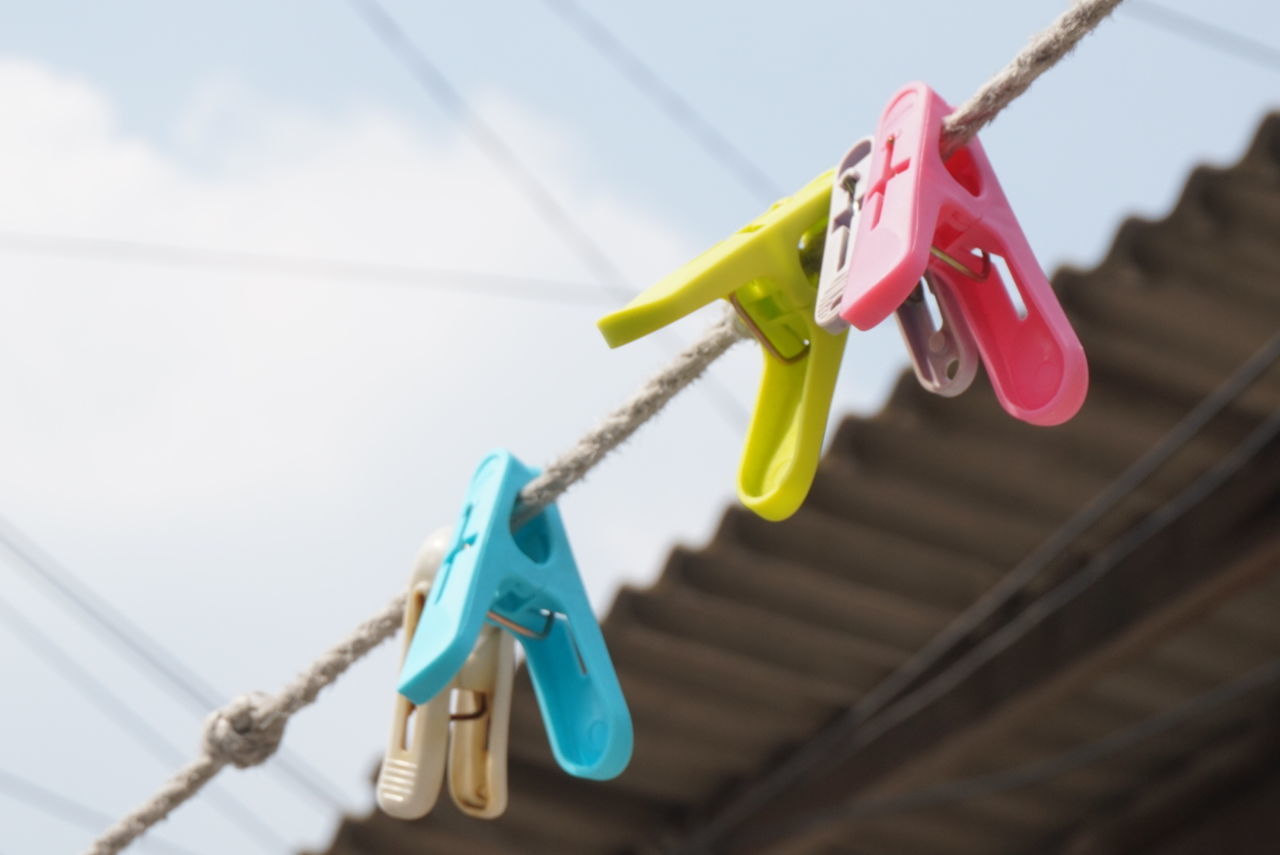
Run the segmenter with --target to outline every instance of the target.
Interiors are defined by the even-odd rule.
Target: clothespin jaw
[[[381,809],[389,815],[402,819],[416,819],[427,814],[437,801],[444,773],[450,713],[448,698],[418,707],[403,695],[397,694],[394,703],[390,741],[383,758],[376,787],[376,799]],[[425,543],[418,557],[408,593],[403,623],[404,637],[402,656],[407,654],[433,580],[451,539],[448,528],[435,532]]]
[[[474,475],[452,543],[427,600],[401,674],[400,691],[413,701],[426,701],[443,689],[461,668],[486,619],[516,632],[526,652],[529,670],[553,751],[564,770],[580,777],[606,779],[618,775],[630,760],[633,737],[629,713],[579,574],[557,508],[549,505],[513,533],[511,526],[521,488],[538,474],[504,450],[487,455]]]
[[[977,345],[1001,405],[1014,416],[1037,425],[1055,425],[1073,416],[1083,402],[1087,387],[1087,367],[1081,346],[1037,262],[978,140],[972,140],[943,161],[941,152],[943,119],[951,111],[946,103],[924,84],[916,83],[903,88],[888,104],[877,128],[870,175],[856,232],[840,315],[859,329],[870,329],[903,304],[927,269],[949,288]],[[1005,259],[1025,312],[1012,303],[991,256]]]
[[[820,236],[830,193],[830,172],[820,176],[792,197],[781,200],[754,221],[643,292],[622,309],[602,318],[597,325],[612,348],[652,333],[719,298],[729,300],[764,349],[764,371],[739,470],[738,491],[743,504],[761,516],[775,521],[793,514],[803,500],[814,477],[846,335],[829,333],[814,322],[815,282],[801,264],[800,244]]]

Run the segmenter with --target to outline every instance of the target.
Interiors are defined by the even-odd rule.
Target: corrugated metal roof
[[[550,756],[528,680],[520,679],[512,717],[511,802],[507,815],[492,824],[461,818],[445,800],[424,820],[407,824],[375,812],[343,822],[328,853],[490,852],[606,853],[636,850],[718,804],[736,783],[757,777],[878,684],[1158,440],[1280,327],[1280,116],[1266,119],[1247,154],[1230,169],[1197,168],[1172,214],[1160,222],[1127,221],[1105,260],[1091,271],[1061,270],[1053,279],[1091,359],[1090,398],[1076,420],[1055,429],[1032,428],[1007,417],[981,382],[957,400],[930,396],[905,376],[879,415],[844,421],[823,461],[809,500],[791,520],[773,524],[731,507],[707,547],[674,549],[657,584],[620,593],[605,623],[606,638],[634,716],[636,743],[633,765],[617,780],[600,785],[562,775]],[[1105,735],[1280,655],[1280,582],[1272,565],[1265,584],[1222,599],[1178,632],[1131,651],[1042,714],[976,742],[899,787],[1018,765]],[[1203,736],[1181,731],[1099,767],[1084,769],[1039,786],[928,812],[928,823],[901,816],[857,822],[855,846],[841,822],[788,851],[919,853],[1029,852],[1146,779]],[[1280,407],[1280,371],[1271,371],[1074,546],[1055,574],[1060,578],[1222,458],[1259,419]]]

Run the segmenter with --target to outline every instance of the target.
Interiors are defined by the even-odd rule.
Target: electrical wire
[[[907,719],[968,678],[982,666],[1010,648],[1019,640],[1082,593],[1156,533],[1174,522],[1188,510],[1201,503],[1230,477],[1238,472],[1280,434],[1280,411],[1267,418],[1229,454],[1177,496],[1141,520],[1113,544],[1090,560],[1082,569],[1035,603],[931,681],[891,706],[880,716],[867,723],[857,735],[857,744],[866,744]],[[789,837],[804,831],[804,826],[788,832]]]
[[[628,299],[633,295],[623,274],[605,251],[577,222],[533,170],[524,163],[515,147],[507,143],[504,137],[470,107],[462,93],[409,37],[403,28],[378,0],[348,0],[348,4],[378,38],[386,49],[408,69],[422,89],[445,111],[457,119],[476,144],[519,190],[547,224],[605,286],[616,295]]]
[[[11,771],[0,768],[0,793],[59,820],[87,830],[96,831],[112,821],[111,817],[83,804],[44,787]],[[148,841],[153,849],[166,851],[174,855],[199,855],[193,851],[166,841],[162,838],[153,838]]]
[[[912,812],[959,803],[1048,782],[1113,757],[1150,739],[1195,721],[1249,695],[1280,683],[1280,661],[1274,661],[1252,670],[1240,678],[1202,693],[1165,712],[1149,717],[1125,729],[1071,749],[1053,757],[997,772],[946,782],[901,795],[855,801],[845,806],[813,813],[760,829],[754,839],[757,844],[794,836],[799,832],[835,821],[844,821]]]
[[[107,717],[132,736],[142,747],[168,767],[184,762],[184,752],[172,744],[151,722],[113,692],[89,671],[78,664],[59,644],[0,595],[0,624],[6,625],[15,637],[63,677],[70,687],[87,699],[91,708]],[[268,824],[229,794],[211,789],[211,799],[234,823],[262,843],[266,851],[279,852],[289,849],[289,843]]]
[[[1205,47],[1232,57],[1245,60],[1272,71],[1280,72],[1280,49],[1248,36],[1227,29],[1213,22],[1145,0],[1129,0],[1122,7],[1138,20],[1197,43]]]
[[[146,667],[166,691],[201,717],[221,705],[223,695],[146,633],[134,622],[91,590],[86,583],[28,538],[6,517],[0,514],[0,544],[16,559],[13,566],[57,596],[60,600],[85,616],[92,627],[112,644]],[[341,791],[317,770],[295,755],[290,754],[280,758],[280,769],[298,791],[334,810],[342,811],[344,802]]]
[[[446,112],[455,117],[481,150],[508,178],[548,225],[613,295],[628,301],[634,294],[624,275],[601,246],[583,229],[536,174],[519,156],[515,147],[507,143],[503,136],[472,109],[460,91],[415,43],[378,0],[348,0],[348,4],[393,56],[406,67],[423,90]],[[736,398],[717,378],[708,376],[702,386],[708,390],[716,409],[728,426],[736,431],[749,422],[748,415]]]
[[[76,236],[0,231],[0,249],[54,258],[101,260],[172,267],[210,269],[242,273],[310,277],[457,292],[475,296],[486,296],[582,306],[599,306],[609,301],[595,286],[582,283],[437,268],[430,268],[201,248],[173,244]]]
[[[932,681],[888,709],[881,717],[872,720],[858,736],[857,744],[867,744],[916,713],[971,676],[1081,594],[1154,535],[1169,526],[1189,510],[1203,503],[1210,494],[1251,462],[1257,454],[1280,435],[1280,410],[1270,415],[1225,457],[1178,495],[1142,519],[1114,543],[1093,558],[1084,567],[1031,606]],[[981,794],[972,782],[959,782],[916,794],[907,804],[944,804],[970,792]],[[1194,711],[1223,697],[1222,703],[1270,679],[1276,662],[1219,691],[1221,695],[1210,692],[1211,700],[1191,704]],[[997,775],[993,792],[1022,785],[1020,781],[1034,782],[1039,774],[1053,775],[1063,759],[1047,761],[1043,769],[1015,770]],[[823,820],[815,813],[802,822],[774,827],[774,840],[802,835]],[[1073,761],[1083,763],[1100,748],[1085,746]],[[1177,707],[1169,716],[1175,723],[1190,714]],[[1138,725],[1142,739],[1152,725]],[[1109,741],[1099,743],[1105,755]],[[1115,738],[1124,746],[1123,733]],[[1161,729],[1170,726],[1157,719]]]
[[[681,94],[679,90],[665,82],[654,69],[629,48],[597,18],[573,0],[542,0],[544,4],[662,111],[719,165],[732,174],[743,188],[766,205],[786,195],[785,191]]]
[[[937,666],[956,645],[972,635],[1025,591],[1059,559],[1072,545],[1145,482],[1231,405],[1280,360],[1280,333],[1266,342],[1215,389],[1192,408],[1179,422],[1074,515],[1034,549],[1013,569],[905,663],[856,704],[856,720],[864,721],[880,712]]]

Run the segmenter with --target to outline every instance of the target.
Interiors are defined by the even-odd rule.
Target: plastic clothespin
[[[971,384],[976,375],[979,358],[977,347],[950,287],[926,270],[922,281],[894,312],[912,360],[913,367],[920,383],[931,392],[948,397],[960,394]],[[831,203],[815,312],[816,322],[829,332],[836,333],[848,329],[849,323],[839,315],[853,252],[853,246],[866,189],[869,184],[874,138],[864,136],[845,155],[834,172]],[[933,295],[941,322],[935,323],[925,298],[925,287]]]
[[[894,313],[910,356],[913,369],[919,382],[926,390],[944,397],[954,397],[965,391],[976,378],[980,356],[977,344],[964,318],[962,307],[950,285],[927,269],[921,282]],[[933,296],[940,321],[936,323],[926,301],[925,288]]]
[[[577,777],[605,780],[620,774],[630,760],[633,741],[631,719],[599,627],[592,612],[556,506],[548,506],[512,532],[520,490],[538,474],[505,451],[489,453],[476,470],[451,543],[423,608],[403,664],[399,691],[414,703],[426,703],[450,685],[488,622],[515,633],[525,649],[527,664],[552,749],[561,767]]]
[[[1001,405],[1013,416],[1037,425],[1055,425],[1072,417],[1083,403],[1088,383],[1085,355],[1025,237],[978,140],[958,148],[944,163],[942,156],[942,123],[951,108],[923,83],[913,83],[896,94],[882,114],[875,137],[869,181],[866,185],[839,315],[859,329],[870,329],[904,304],[926,272],[943,311],[958,312],[953,329],[963,324],[972,334]],[[1021,302],[1019,307],[1006,291],[992,256],[1005,259]]]
[[[813,318],[816,280],[804,268],[801,253],[812,250],[823,232],[831,180],[829,171],[792,196],[775,203],[766,213],[643,292],[622,309],[599,320],[598,325],[610,347],[622,345],[660,329],[719,298],[727,299],[762,345],[765,366],[738,473],[738,493],[743,504],[765,519],[780,520],[794,513],[805,498],[816,471],[846,336],[827,332]]]
[[[830,333],[837,334],[848,329],[849,324],[839,314],[843,298],[855,234],[869,177],[874,139],[865,137],[856,142],[844,156],[832,174],[832,186],[826,236],[814,314],[816,322]]]
[[[489,819],[500,816],[507,806],[507,751],[511,698],[515,665],[513,637],[493,626],[484,626],[470,656],[446,689],[419,707],[398,693],[394,705],[391,735],[376,785],[377,802],[384,812],[401,819],[417,819],[427,814],[436,803],[447,766],[450,794],[458,808],[469,815]],[[403,650],[407,654],[433,581],[452,541],[451,530],[445,527],[428,538],[417,559],[408,594],[404,622],[405,640]]]

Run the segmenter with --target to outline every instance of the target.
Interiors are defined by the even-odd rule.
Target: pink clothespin
[[[957,321],[971,332],[1001,405],[1014,417],[1039,425],[1057,425],[1072,417],[1083,403],[1089,380],[1084,352],[1037,261],[977,139],[957,149],[944,163],[941,152],[943,119],[952,111],[939,95],[922,83],[913,83],[896,94],[880,117],[838,315],[863,331],[880,323],[904,303],[927,272],[931,285],[945,289],[958,311]],[[1021,301],[1017,305],[1006,289],[991,256],[1004,258]]]

